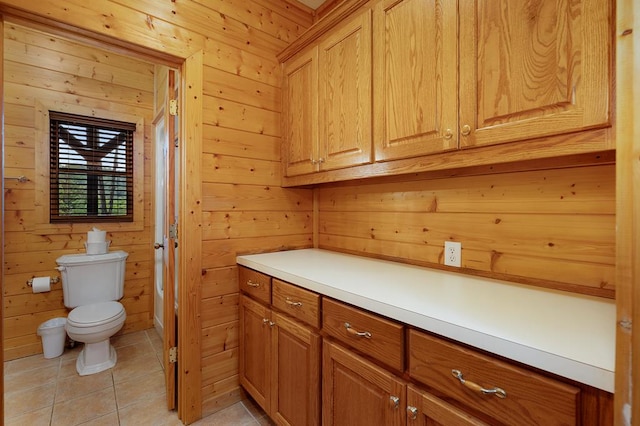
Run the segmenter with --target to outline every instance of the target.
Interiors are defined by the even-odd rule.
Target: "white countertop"
[[[531,366],[610,392],[614,391],[615,341],[615,301],[522,285],[513,283],[316,249],[305,249],[243,256],[237,258],[237,263],[277,278],[411,325]]]

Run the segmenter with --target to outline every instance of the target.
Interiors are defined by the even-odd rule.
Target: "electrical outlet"
[[[445,241],[444,246],[444,264],[450,266],[461,267],[461,243],[452,241]]]

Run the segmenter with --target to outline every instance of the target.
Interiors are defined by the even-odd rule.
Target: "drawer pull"
[[[255,283],[250,280],[248,280],[247,283],[248,286],[251,287],[256,288],[260,287],[260,283]]]
[[[363,337],[368,339],[372,339],[372,335],[369,331],[359,332],[351,327],[350,323],[346,322],[344,325],[348,333],[352,335],[353,336],[359,337]]]
[[[398,409],[399,407],[400,398],[392,395],[391,397],[390,395],[390,401],[394,409]]]
[[[295,302],[291,300],[291,299],[287,297],[285,301],[285,303],[291,307],[300,307],[304,304],[301,302]]]
[[[506,398],[507,394],[503,389],[496,387],[492,389],[486,389],[475,383],[470,381],[465,380],[461,371],[454,369],[451,371],[453,376],[459,380],[461,384],[470,389],[477,392],[484,394],[493,394],[500,398]]]
[[[418,412],[418,408],[413,406],[409,406],[407,407],[407,411],[410,420],[416,420],[417,418]]]

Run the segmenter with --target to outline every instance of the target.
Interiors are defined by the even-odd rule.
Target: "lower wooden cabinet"
[[[407,391],[407,426],[449,426],[453,425],[458,426],[483,426],[487,424],[476,418],[438,398],[431,394],[412,385],[409,385]]]
[[[406,384],[401,379],[335,343],[324,341],[323,346],[323,368],[322,413],[324,426],[372,426],[376,425],[399,426],[406,424]]]
[[[271,311],[263,305],[243,295],[240,300],[239,315],[240,334],[239,347],[239,367],[240,383],[254,399],[265,411],[269,412],[270,404],[271,360],[270,354],[271,340]]]
[[[405,325],[278,280],[244,273],[247,283],[274,283],[265,294],[256,291],[257,286],[244,287],[240,302],[240,343],[239,370],[241,384],[277,425],[344,426],[398,426],[541,425],[609,426],[613,424],[613,395],[585,385],[569,383],[473,349],[430,333],[414,329],[405,330]],[[322,329],[324,339],[319,335],[318,326]]]
[[[309,327],[299,323],[243,295],[240,304],[240,383],[273,420],[280,425],[306,425],[315,426],[320,424],[320,373],[321,337]]]
[[[320,379],[321,337],[310,328],[300,324],[279,313],[274,313],[272,317],[275,323],[272,330],[271,347],[272,358],[271,403],[270,415],[275,422],[280,425],[305,425],[314,426],[320,424]]]

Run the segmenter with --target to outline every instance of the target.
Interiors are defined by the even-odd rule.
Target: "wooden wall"
[[[281,188],[280,141],[280,114],[281,108],[280,69],[275,59],[274,50],[244,53],[249,64],[263,64],[256,72],[243,75],[220,68],[218,55],[206,50],[204,61],[204,114],[202,173],[203,218],[202,242],[202,375],[203,415],[210,413],[239,398],[238,365],[238,292],[236,254],[310,247],[312,243],[312,192],[308,190]]]
[[[615,165],[598,166],[426,180],[394,181],[390,183],[333,185],[319,190],[319,247],[428,265],[443,265],[443,241],[453,240],[462,242],[462,272],[477,274],[605,297],[614,297],[615,282]]]
[[[50,293],[33,294],[27,284],[27,279],[37,276],[59,276],[55,259],[63,254],[84,252],[85,233],[94,225],[84,224],[52,226],[48,224],[48,217],[41,217],[37,208],[48,205],[40,186],[49,184],[41,178],[46,162],[39,162],[48,150],[47,134],[40,131],[43,109],[98,116],[106,114],[112,118],[144,120],[144,153],[151,153],[154,77],[152,64],[100,50],[8,22],[4,29],[5,177],[25,175],[30,181],[23,183],[13,180],[5,180],[5,224],[4,303],[4,340],[3,345],[5,360],[43,352],[40,339],[36,334],[37,325],[48,319],[66,315],[60,284],[54,285]],[[136,224],[106,224],[97,226],[107,230],[112,250],[123,249],[129,253],[126,268],[125,295],[122,301],[128,315],[122,333],[149,328],[152,323],[152,251],[150,158],[139,155],[136,170],[140,179],[144,178],[144,192],[135,196],[141,211]]]
[[[198,207],[189,212],[189,220],[181,222],[180,235],[187,241],[202,241],[202,258],[188,264],[190,279],[180,291],[182,309],[188,311],[190,329],[180,331],[181,344],[191,350],[181,351],[180,374],[184,381],[179,398],[183,399],[181,418],[187,424],[241,398],[237,376],[237,314],[238,289],[235,265],[235,254],[312,246],[312,191],[280,188],[280,66],[275,56],[313,23],[312,10],[288,0],[276,0],[161,2],[154,0],[67,0],[63,2],[25,2],[21,0],[1,0],[5,12],[20,15],[25,12],[37,15],[36,19],[46,23],[55,22],[73,26],[101,41],[122,41],[134,48],[136,55],[172,56],[166,60],[185,59],[201,51],[204,59],[203,69],[191,69],[189,78],[203,78],[187,86],[184,107],[193,126],[186,130],[185,144],[202,145],[202,151],[184,160],[193,166],[193,176],[202,176],[201,182],[188,182],[182,187],[193,193],[182,196],[198,203]],[[192,87],[203,86],[204,98],[189,97]],[[194,116],[203,116],[202,130]],[[192,277],[202,288],[192,288]]]

